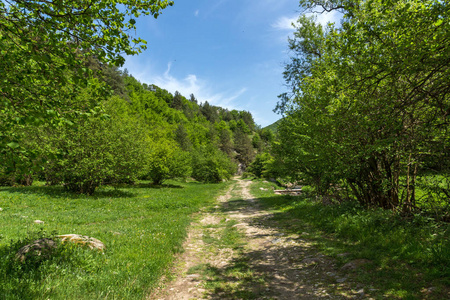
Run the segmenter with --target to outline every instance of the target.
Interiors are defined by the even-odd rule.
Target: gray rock
[[[352,254],[348,253],[341,253],[336,255],[339,257],[346,257]]]
[[[34,256],[38,256],[49,257],[54,249],[59,245],[52,239],[48,238],[44,238],[35,241],[19,249],[19,250],[16,254],[16,259],[22,262],[26,261],[27,257]],[[54,237],[60,239],[62,243],[66,242],[70,242],[79,245],[85,245],[91,249],[96,249],[102,251],[106,248],[102,242],[97,239],[91,237],[74,234],[67,234]]]
[[[355,270],[366,264],[371,263],[371,261],[366,259],[358,259],[351,261],[345,264],[341,269],[344,270]]]
[[[320,259],[316,257],[314,258],[307,258],[303,259],[301,263],[310,264],[316,263],[320,262]]]
[[[32,256],[48,256],[51,254],[52,250],[56,248],[57,246],[56,242],[51,239],[47,238],[43,238],[35,241],[19,249],[19,250],[16,255],[16,259],[20,261],[21,262],[25,262],[27,257]]]
[[[102,251],[107,247],[99,240],[95,238],[80,235],[76,234],[68,234],[64,235],[60,235],[55,237],[61,239],[61,242],[69,242],[80,245],[85,245],[89,247],[91,249],[96,249]]]

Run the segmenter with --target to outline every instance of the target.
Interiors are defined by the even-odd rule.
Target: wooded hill
[[[73,101],[79,108],[85,105],[87,109],[68,118],[62,117],[50,124],[31,124],[18,119],[9,131],[9,136],[13,137],[6,147],[2,149],[1,158],[5,163],[0,169],[1,183],[5,185],[16,184],[29,185],[36,179],[44,180],[49,184],[62,184],[72,191],[90,194],[102,183],[132,183],[139,179],[149,179],[155,184],[161,184],[164,180],[177,177],[184,178],[190,176],[202,182],[218,182],[228,179],[237,172],[245,170],[254,159],[255,155],[268,147],[273,137],[273,133],[256,125],[250,112],[231,110],[209,104],[208,101],[200,102],[192,95],[188,98],[177,92],[173,95],[166,90],[151,84],[141,83],[126,71],[120,71],[117,67],[102,66],[96,61],[90,60],[86,65],[91,69],[98,85],[110,90],[110,96],[96,105],[91,104],[97,97],[98,86],[79,89]]]

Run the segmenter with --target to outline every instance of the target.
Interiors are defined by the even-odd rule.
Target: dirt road
[[[191,226],[188,238],[184,246],[185,252],[180,256],[174,272],[175,280],[166,279],[161,288],[148,299],[177,300],[188,299],[332,299],[371,298],[365,296],[363,288],[355,287],[351,288],[345,274],[335,267],[333,260],[317,251],[312,243],[306,238],[307,234],[295,235],[282,232],[271,219],[272,214],[263,210],[256,199],[248,192],[252,181],[239,180],[223,195],[218,198],[217,206],[211,211],[203,214],[200,219]]]

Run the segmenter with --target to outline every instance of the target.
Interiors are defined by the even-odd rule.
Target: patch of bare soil
[[[219,198],[216,211],[206,214],[197,222],[192,225],[185,247],[185,252],[180,257],[175,273],[176,279],[172,281],[166,280],[158,291],[151,295],[149,299],[180,300],[187,299],[346,299],[359,298],[370,299],[369,291],[352,283],[348,271],[336,268],[333,259],[318,252],[307,238],[307,232],[299,235],[282,233],[270,219],[272,215],[261,209],[257,200],[249,192],[251,181],[238,180],[235,186],[230,188],[227,193]],[[240,247],[214,247],[207,243],[205,237],[221,239],[217,228],[230,221],[241,234],[243,242]]]

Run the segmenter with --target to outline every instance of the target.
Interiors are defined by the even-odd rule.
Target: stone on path
[[[366,259],[358,259],[351,261],[345,264],[341,269],[344,270],[355,270],[366,264],[371,263],[371,261]]]

